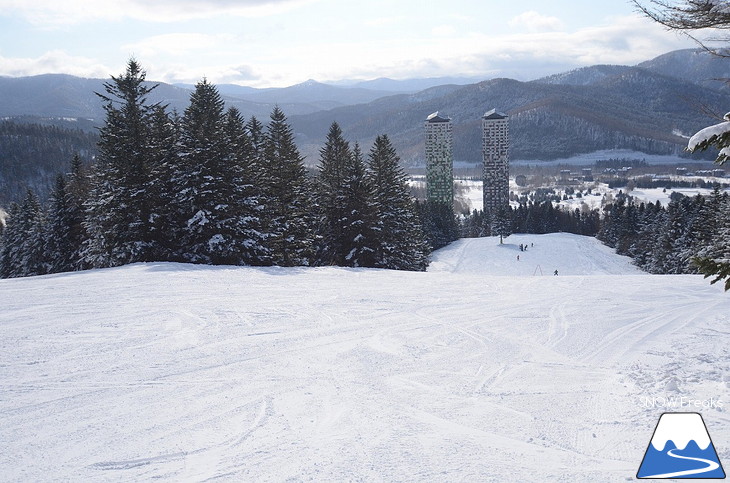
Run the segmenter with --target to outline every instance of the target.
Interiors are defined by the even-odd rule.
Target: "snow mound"
[[[644,273],[632,264],[629,257],[617,255],[614,250],[604,245],[596,238],[562,233],[539,235],[515,234],[504,239],[500,246],[498,237],[463,239],[457,241],[433,254],[429,272],[445,272],[508,276],[520,276],[553,275],[556,269],[559,275],[633,275]],[[526,251],[521,251],[519,245],[527,246]]]

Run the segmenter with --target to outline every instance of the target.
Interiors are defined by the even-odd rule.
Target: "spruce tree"
[[[348,207],[344,205],[344,180],[347,175],[348,167],[352,162],[352,154],[338,124],[333,122],[328,133],[325,144],[320,151],[319,173],[316,179],[316,197],[317,207],[321,217],[321,238],[318,256],[318,263],[325,265],[337,265],[341,266],[345,264],[345,258],[349,253],[348,241],[345,237],[344,224],[349,222],[344,218]]]
[[[149,127],[150,116],[154,106],[147,104],[147,96],[157,86],[148,86],[145,82],[146,74],[138,63],[133,59],[128,62],[125,73],[105,84],[106,94],[97,94],[105,103],[106,121],[100,130],[99,159],[94,175],[94,184],[88,204],[88,215],[86,225],[89,237],[84,252],[85,259],[94,267],[115,266],[140,261],[152,261],[155,250],[151,237],[150,216],[154,200],[151,200],[147,188],[150,176]]]
[[[234,207],[234,213],[237,218],[237,224],[236,228],[239,256],[239,262],[248,265],[265,265],[269,263],[270,255],[265,243],[266,236],[263,228],[264,218],[264,203],[265,197],[259,188],[262,176],[261,172],[260,161],[250,135],[239,112],[236,108],[230,108],[225,115],[224,128],[224,133],[227,150],[226,164],[236,175],[230,179],[235,198]]]
[[[724,280],[724,290],[730,290],[730,198],[726,195],[719,199],[718,210],[711,243],[703,249],[699,251],[698,255],[693,261],[699,271],[707,278],[712,278],[711,283],[715,283]]]
[[[86,216],[86,207],[90,192],[90,179],[87,168],[83,164],[80,157],[77,155],[72,159],[71,166],[71,170],[67,177],[66,189],[67,197],[67,206],[71,223],[71,238],[73,245],[77,247],[74,257],[74,270],[81,270],[89,268],[84,262],[82,255],[82,251],[84,242],[88,237],[84,224]]]
[[[51,194],[47,227],[47,231],[45,252],[49,265],[49,273],[69,272],[77,268],[79,247],[77,241],[73,239],[75,220],[70,204],[70,199],[67,189],[67,184],[64,175],[57,175],[55,186]]]
[[[241,249],[245,238],[240,207],[243,197],[241,192],[242,176],[242,167],[237,157],[238,144],[229,147],[229,142],[239,143],[227,137],[224,103],[215,86],[204,80],[197,84],[181,122],[177,167],[175,176],[176,194],[173,202],[180,245],[177,250],[181,259],[186,262],[212,264],[243,264]]]
[[[368,181],[363,156],[358,144],[355,144],[352,154],[347,164],[340,193],[337,202],[342,208],[342,215],[340,222],[342,233],[342,252],[344,256],[343,265],[353,267],[374,267],[374,255],[376,251],[377,241],[374,228],[376,224],[375,218],[376,214],[372,187]]]
[[[266,210],[267,218],[267,246],[271,253],[273,265],[292,266],[311,265],[314,255],[313,206],[311,189],[302,158],[294,142],[294,135],[283,112],[277,105],[272,112],[265,136],[263,174],[263,183],[268,197]]]
[[[20,262],[22,250],[22,245],[25,234],[21,222],[21,208],[17,203],[13,202],[9,205],[0,243],[0,278],[9,278],[21,276]]]
[[[37,197],[29,188],[22,205],[11,204],[3,235],[2,250],[0,254],[0,278],[9,278],[47,274],[49,266],[45,250],[45,214]]]
[[[378,240],[374,255],[376,267],[403,270],[425,271],[429,262],[429,248],[422,230],[406,180],[406,176],[399,163],[399,159],[386,134],[377,137],[369,154],[368,171],[368,182],[372,185],[376,218],[374,229]]]
[[[174,212],[174,201],[176,194],[175,177],[178,159],[177,152],[179,137],[179,119],[175,113],[171,115],[167,113],[164,106],[157,106],[152,110],[150,118],[149,151],[150,174],[146,189],[152,202],[149,217],[150,239],[154,247],[153,259],[160,261],[175,261],[179,244],[177,237],[179,233],[175,224],[177,218]]]

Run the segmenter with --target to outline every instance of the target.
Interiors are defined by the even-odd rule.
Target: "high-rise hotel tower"
[[[426,117],[425,126],[426,179],[427,183],[427,200],[452,206],[454,197],[453,188],[453,152],[452,148],[453,140],[451,119],[439,116],[438,111]]]
[[[484,211],[497,212],[500,208],[509,206],[509,124],[507,115],[493,109],[484,114],[482,121],[483,184],[483,195]]]

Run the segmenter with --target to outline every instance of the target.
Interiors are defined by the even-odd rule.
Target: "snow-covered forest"
[[[100,133],[98,162],[87,173],[78,157],[74,158],[70,174],[58,177],[47,211],[30,189],[23,203],[10,205],[0,253],[0,277],[11,277],[115,266],[136,262],[169,261],[211,264],[301,266],[331,264],[425,271],[430,247],[421,227],[420,215],[411,197],[397,155],[386,134],[378,137],[366,157],[357,145],[351,148],[335,123],[322,150],[318,174],[313,177],[308,176],[284,113],[275,107],[266,127],[254,117],[245,121],[234,107],[227,110],[215,86],[202,80],[190,96],[190,105],[179,117],[160,104],[148,104],[146,98],[154,88],[145,84],[145,71],[132,59],[125,73],[106,84],[106,93],[100,96],[108,115]]]

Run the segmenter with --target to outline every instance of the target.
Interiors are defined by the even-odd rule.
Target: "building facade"
[[[438,111],[426,117],[425,126],[426,181],[427,201],[453,206],[454,197],[453,184],[453,135],[451,119],[439,116]]]
[[[509,205],[509,120],[507,115],[493,109],[484,114],[482,121],[482,143],[483,165],[483,195],[484,211],[494,212]]]

